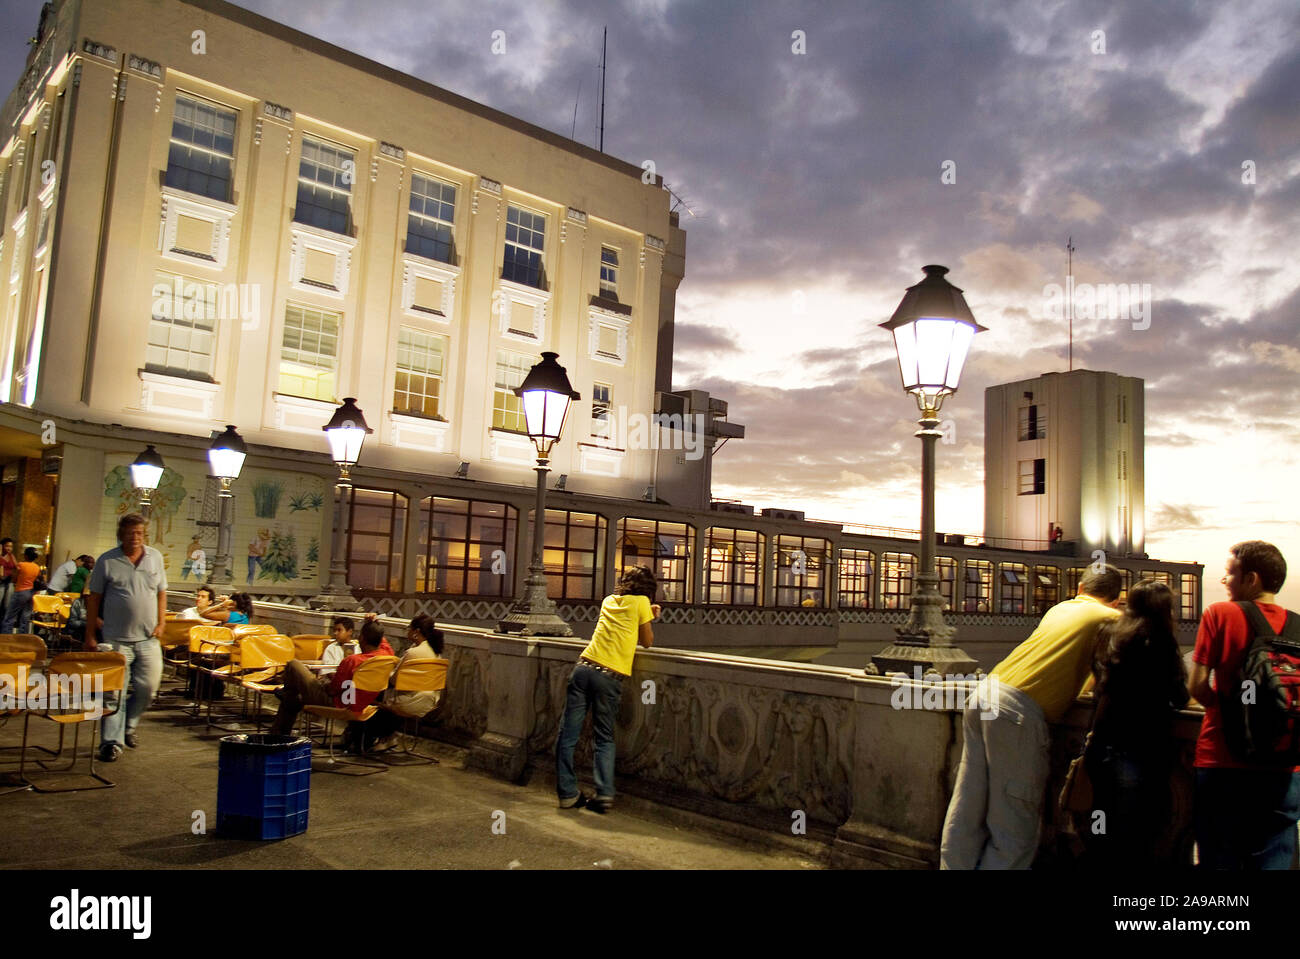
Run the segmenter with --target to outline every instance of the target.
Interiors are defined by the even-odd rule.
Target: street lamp
[[[881,673],[934,669],[944,675],[972,673],[977,662],[953,644],[955,629],[945,624],[935,568],[935,441],[941,436],[939,414],[945,396],[955,393],[974,334],[986,329],[976,322],[959,289],[945,280],[946,266],[924,265],[925,278],[909,289],[890,320],[879,325],[893,333],[903,388],[914,396],[921,413],[917,435],[922,441],[922,499],[920,545],[920,569],[916,577],[908,621],[896,630],[897,641],[872,657],[873,666]]]
[[[339,476],[335,486],[335,506],[329,582],[322,592],[308,602],[309,608],[345,611],[360,611],[362,607],[351,593],[346,581],[346,534],[351,522],[351,512],[349,501],[352,485],[350,470],[356,465],[366,435],[374,431],[367,426],[361,410],[355,406],[356,398],[346,398],[323,429],[329,441],[332,459],[339,468]]]
[[[572,388],[565,371],[556,361],[558,353],[542,352],[542,361],[533,366],[521,386],[513,392],[522,398],[527,431],[537,450],[537,474],[536,501],[530,569],[520,597],[497,627],[498,632],[524,635],[573,636],[572,630],[558,615],[554,602],[548,597],[542,554],[545,514],[545,482],[551,449],[559,439],[572,401],[581,398]]]
[[[227,425],[225,432],[215,437],[208,451],[211,473],[220,480],[219,503],[220,510],[217,555],[208,582],[212,584],[232,585],[230,546],[233,503],[232,483],[240,474],[246,455],[246,443],[237,433],[234,425]]]
[[[133,486],[141,493],[140,506],[142,514],[149,520],[151,513],[151,496],[158,486],[165,468],[163,460],[151,443],[130,465],[130,469]]]

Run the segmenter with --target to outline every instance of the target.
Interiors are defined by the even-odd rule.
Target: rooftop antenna
[[[576,119],[580,97],[581,87],[581,77],[578,84],[577,91],[575,98],[575,104],[571,129],[571,139],[574,139],[576,135]]]
[[[1067,241],[1067,301],[1068,327],[1068,370],[1073,371],[1072,351],[1073,305],[1073,290],[1074,284],[1072,270],[1072,255],[1075,249],[1072,243],[1072,236],[1068,236]]]
[[[607,26],[603,30],[602,42],[601,75],[600,114],[599,139],[599,151],[603,153],[604,128],[605,100],[606,57],[607,49]]]

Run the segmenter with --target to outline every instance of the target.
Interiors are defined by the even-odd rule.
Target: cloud
[[[1170,504],[1160,503],[1148,518],[1148,526],[1153,536],[1159,533],[1166,534],[1171,531],[1181,529],[1199,529],[1206,526],[1201,516],[1202,508],[1189,504]]]

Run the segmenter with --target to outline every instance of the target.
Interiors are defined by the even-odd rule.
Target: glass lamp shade
[[[365,436],[374,431],[367,426],[361,410],[355,406],[355,398],[345,398],[342,405],[335,412],[330,422],[323,428],[330,443],[332,460],[339,466],[352,466],[357,463]]]
[[[547,457],[552,446],[560,438],[571,402],[581,397],[573,391],[565,370],[556,361],[558,354],[544,351],[541,362],[533,366],[521,386],[514,391],[522,399],[528,435],[537,448],[540,457]]]
[[[909,289],[891,319],[880,325],[893,334],[903,388],[928,403],[937,405],[943,397],[956,391],[973,337],[985,328],[976,322],[965,301],[961,290],[944,279],[946,267],[932,265],[923,267],[926,278]]]
[[[157,488],[165,468],[163,460],[151,444],[136,459],[130,466],[133,485],[136,489],[152,491]]]
[[[246,443],[237,433],[234,425],[228,425],[225,431],[214,440],[208,452],[212,475],[231,480],[238,478],[246,455]]]

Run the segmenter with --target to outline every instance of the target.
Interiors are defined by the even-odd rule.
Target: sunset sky
[[[605,151],[638,165],[649,159],[683,201],[688,273],[678,295],[675,388],[700,387],[730,402],[731,419],[748,427],[715,458],[715,495],[847,522],[916,527],[919,513],[919,443],[913,439],[915,406],[900,390],[891,339],[880,328],[925,263],[943,263],[987,332],[976,338],[961,390],[944,409],[957,425],[957,445],[940,447],[937,526],[956,533],[982,531],[982,391],[990,385],[1066,368],[1066,323],[1049,315],[1044,286],[1064,282],[1066,237],[1074,236],[1077,283],[1149,285],[1152,301],[1147,330],[1123,316],[1076,321],[1074,364],[1146,380],[1146,548],[1153,557],[1206,563],[1206,602],[1225,598],[1218,580],[1227,546],[1243,538],[1277,542],[1296,569],[1281,599],[1300,607],[1300,515],[1290,497],[1300,483],[1300,114],[1300,7],[1292,0],[1214,2],[1021,2],[633,0],[474,1],[244,0],[242,6],[563,135],[594,146],[601,28],[610,28]],[[22,39],[34,30],[40,2],[0,0],[6,31],[0,66],[8,90],[22,73]],[[505,30],[506,53],[491,53],[495,30]]]

